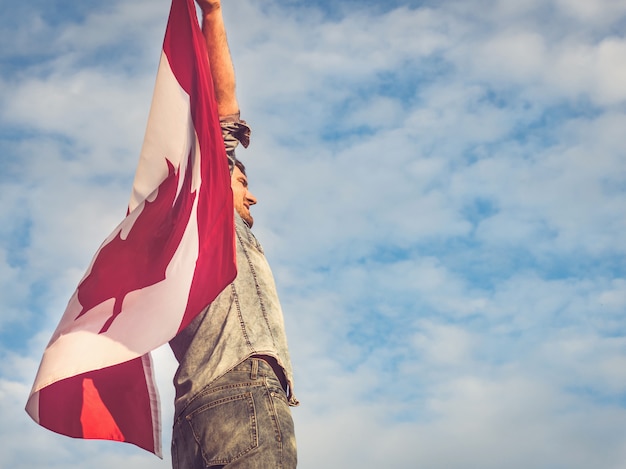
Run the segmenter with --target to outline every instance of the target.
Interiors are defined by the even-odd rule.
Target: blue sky
[[[243,117],[253,126],[252,147],[242,152],[259,205],[254,207],[255,229],[273,267],[285,312],[300,407],[294,410],[301,467],[424,468],[621,469],[626,463],[626,158],[623,135],[626,124],[626,2],[619,0],[562,0],[364,1],[236,0],[224,4]],[[167,468],[170,464],[129,445],[67,439],[35,426],[23,410],[41,353],[96,248],[125,213],[147,117],[169,5],[168,1],[102,2],[5,2],[0,22],[0,413],[0,467],[18,468]],[[167,347],[155,352],[164,420],[164,448],[169,447],[174,361]]]

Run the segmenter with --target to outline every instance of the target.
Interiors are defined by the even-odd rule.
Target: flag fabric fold
[[[76,438],[117,440],[131,443],[161,456],[161,446],[159,400],[149,352],[167,342],[181,330],[233,280],[236,274],[234,235],[233,205],[228,166],[219,122],[205,43],[197,19],[194,0],[172,0],[148,123],[127,216],[102,244],[68,304],[67,308],[44,353],[26,408],[30,416],[39,424],[53,431]]]

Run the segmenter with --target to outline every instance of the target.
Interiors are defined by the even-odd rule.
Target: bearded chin
[[[253,218],[250,213],[250,212],[244,209],[241,209],[237,211],[240,216],[248,226],[250,229],[253,225]]]

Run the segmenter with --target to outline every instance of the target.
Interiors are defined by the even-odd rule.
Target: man
[[[249,190],[245,168],[235,157],[235,147],[240,143],[248,147],[250,128],[239,117],[239,109],[235,91],[235,77],[222,16],[220,0],[196,0],[202,12],[202,29],[206,40],[222,129],[231,171],[231,181],[235,212],[235,235],[238,275],[236,279],[184,330],[169,343],[180,365],[173,380],[176,389],[175,412],[172,442],[172,461],[174,469],[190,469],[211,467],[242,468],[295,468],[297,459],[294,430],[289,406],[299,404],[292,393],[293,381],[282,313],[273,277],[260,245],[250,230],[253,224],[250,207],[258,202]]]

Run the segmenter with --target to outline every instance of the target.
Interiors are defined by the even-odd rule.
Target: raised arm
[[[221,7],[221,0],[196,0],[202,12],[202,30],[206,41],[211,71],[213,79],[218,111],[219,116],[226,116],[237,113],[239,109],[236,94],[234,69],[228,45]]]

